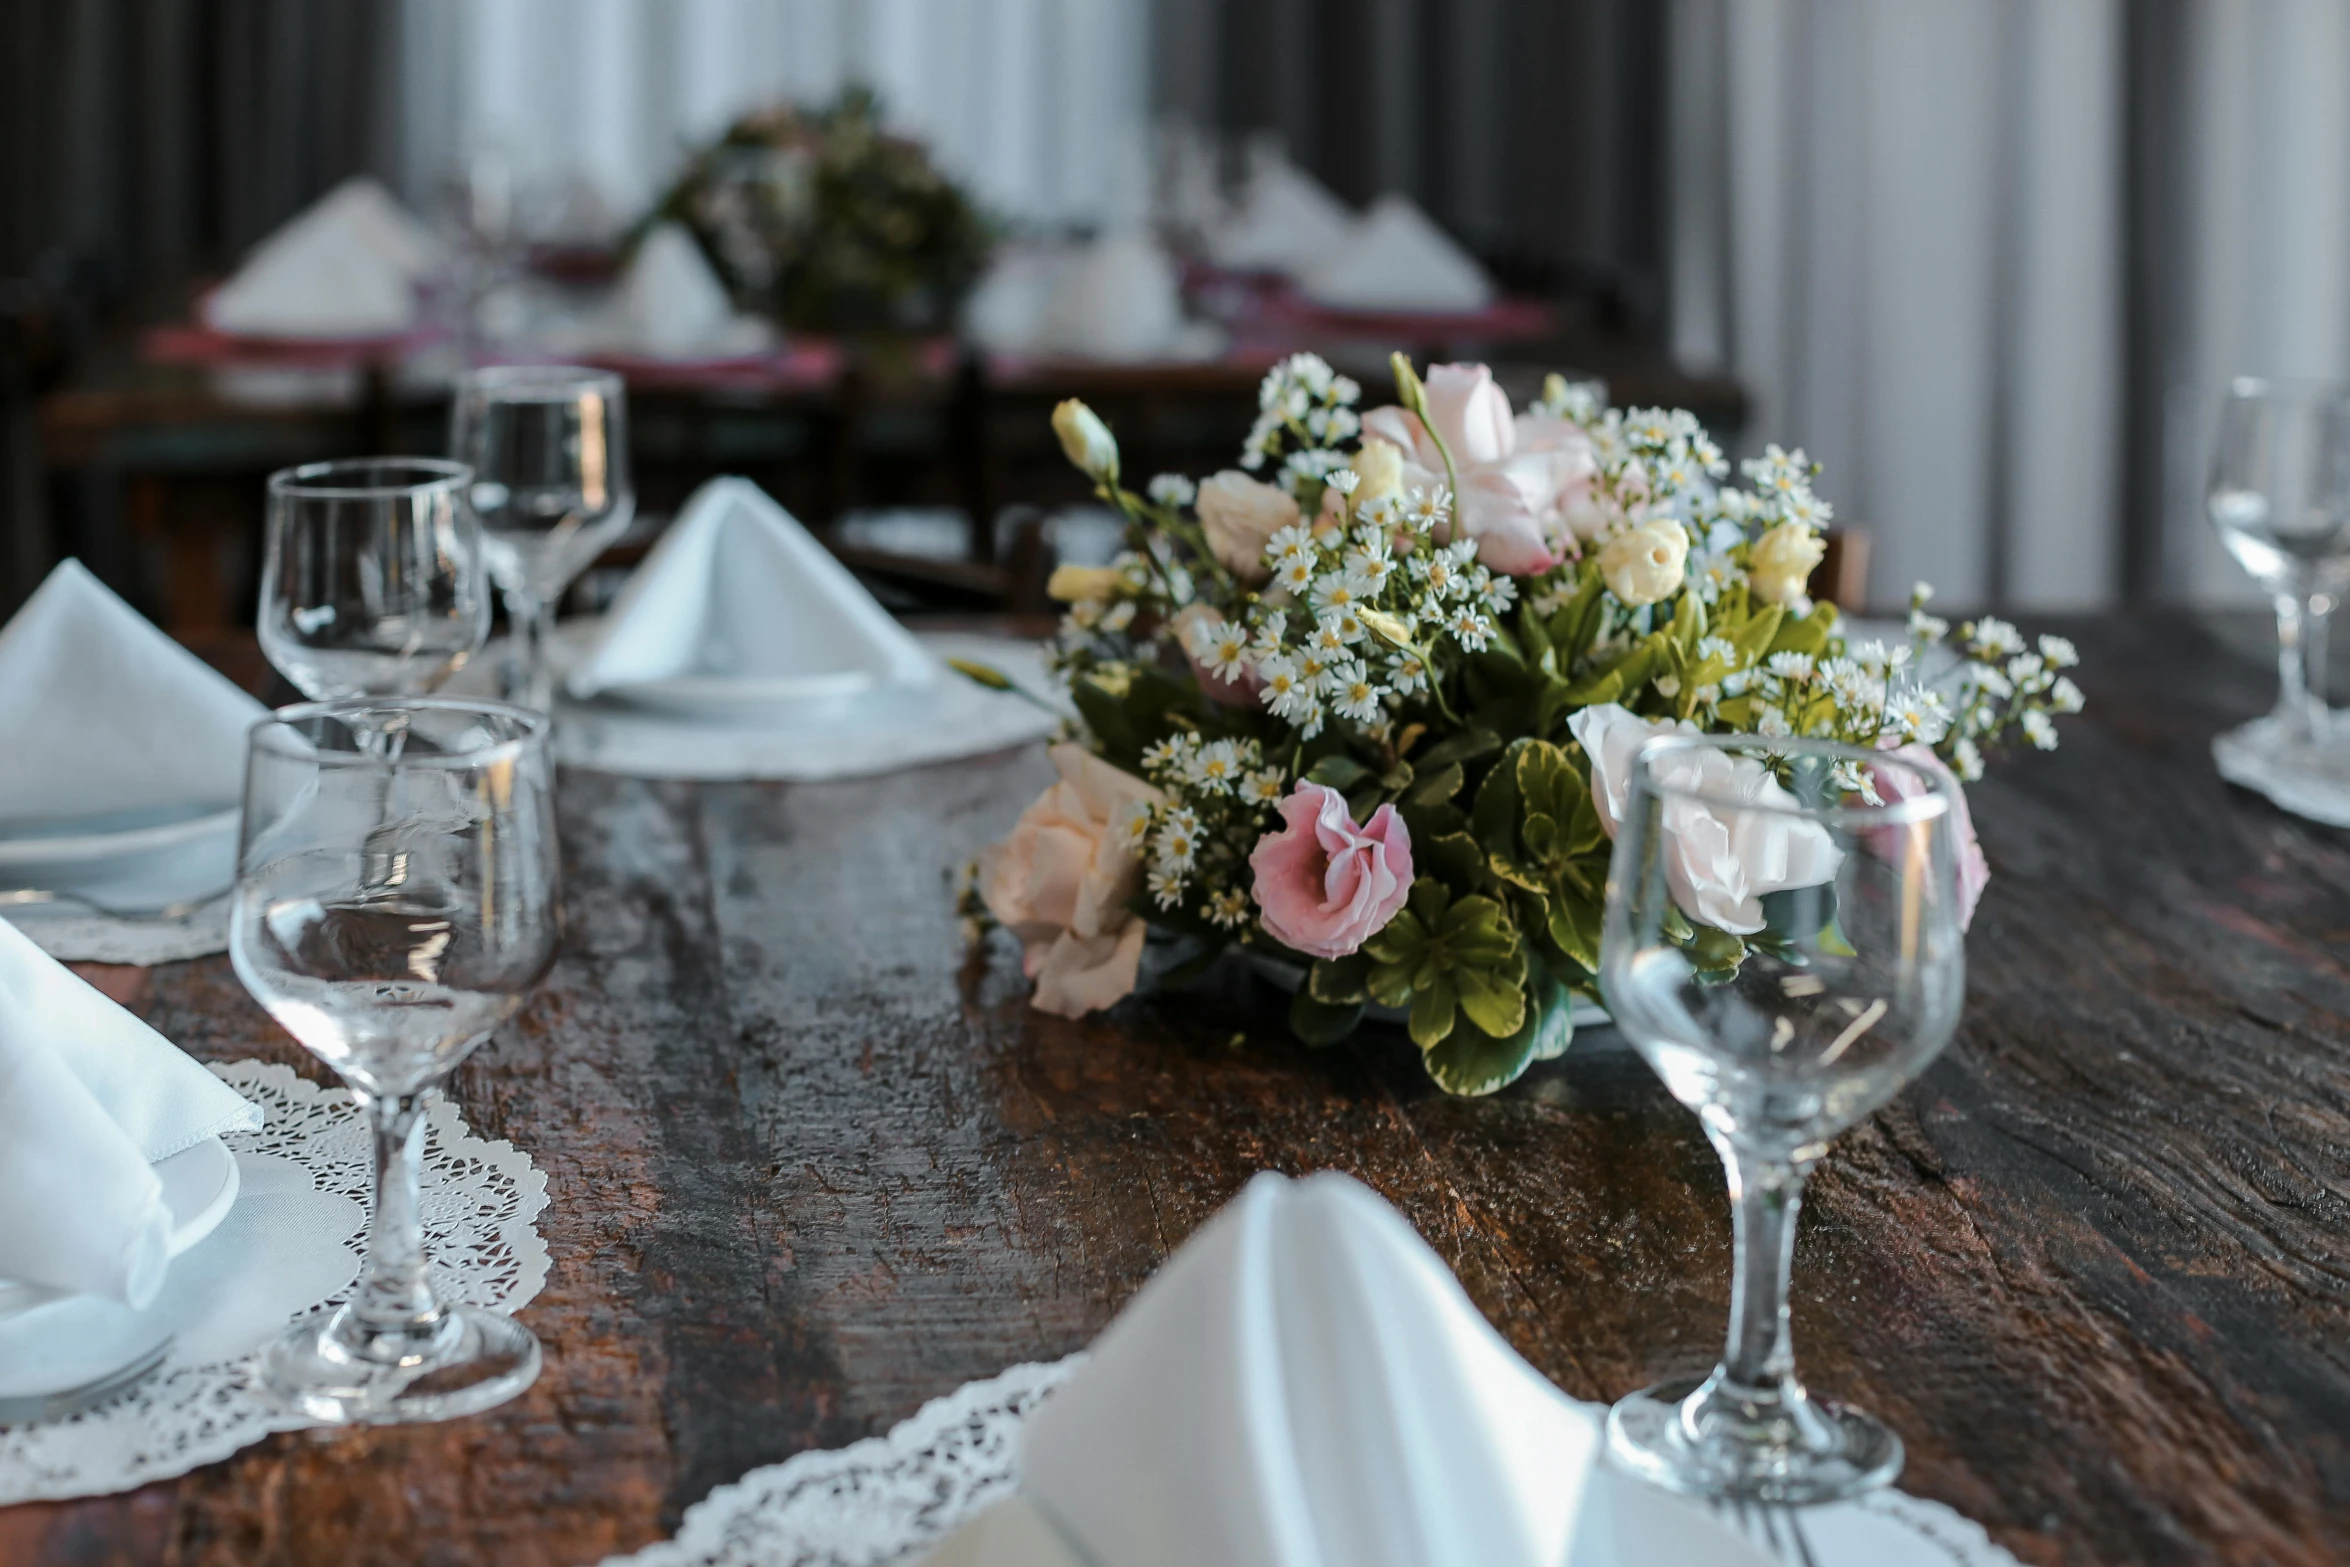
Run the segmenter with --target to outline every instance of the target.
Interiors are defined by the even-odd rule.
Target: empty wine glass
[[[448,1418],[492,1407],[529,1386],[541,1357],[532,1333],[499,1312],[438,1300],[429,1280],[419,1208],[422,1096],[518,1009],[552,963],[556,937],[557,854],[545,716],[503,704],[425,698],[307,705],[284,709],[252,730],[229,951],[240,979],[277,1021],[346,1080],[373,1127],[376,1196],[364,1274],[351,1301],[294,1324],[263,1353],[262,1381],[285,1404],[317,1420],[386,1422]],[[375,738],[390,731],[404,740],[388,752]]]
[[[1891,1481],[1903,1461],[1900,1439],[1869,1415],[1808,1396],[1795,1374],[1786,1307],[1792,1244],[1804,1181],[1834,1136],[1886,1102],[1943,1048],[1958,1020],[1965,984],[1949,775],[1893,758],[1813,739],[1677,735],[1650,741],[1637,758],[1607,885],[1601,980],[1611,1015],[1676,1098],[1696,1112],[1727,1169],[1734,1214],[1735,1258],[1727,1352],[1709,1378],[1651,1388],[1621,1401],[1609,1416],[1610,1451],[1624,1467],[1681,1492],[1799,1505],[1835,1500]],[[1871,805],[1859,785],[1880,780],[1885,804]]]
[[[473,371],[459,381],[452,409],[451,456],[473,469],[472,503],[481,520],[490,570],[502,589],[520,647],[519,667],[509,669],[508,696],[543,711],[552,706],[553,688],[550,648],[556,607],[566,586],[629,526],[635,507],[629,467],[625,387],[619,375],[591,369],[559,366],[506,366]]]
[[[2326,620],[2350,578],[2350,384],[2319,382],[2274,382],[2247,378],[2234,381],[2224,404],[2206,496],[2207,514],[2232,555],[2271,594],[2278,620],[2280,692],[2275,711],[2214,739],[2214,756],[2222,775],[2303,814],[2338,825],[2350,825],[2350,755],[2334,742],[2324,691]]]
[[[307,465],[276,472],[268,481],[268,513],[257,623],[260,645],[274,667],[311,700],[430,693],[459,671],[487,640],[492,605],[478,526],[468,504],[469,471],[460,463],[418,458],[363,458]]]

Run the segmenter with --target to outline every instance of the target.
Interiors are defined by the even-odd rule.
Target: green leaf
[[[1462,1011],[1474,1026],[1498,1038],[1516,1034],[1525,1022],[1526,1005],[1521,964],[1519,977],[1513,980],[1489,970],[1461,970],[1456,977]]]
[[[1398,803],[1398,811],[1411,835],[1415,850],[1422,842],[1456,834],[1466,834],[1470,828],[1470,816],[1457,806],[1448,802],[1426,805],[1405,801]]]
[[[1741,666],[1750,666],[1761,661],[1770,649],[1785,613],[1780,605],[1773,604],[1751,617],[1730,639],[1739,654]]]
[[[1424,761],[1421,775],[1405,797],[1411,803],[1421,805],[1439,804],[1449,800],[1460,790],[1464,782],[1464,770],[1458,761],[1429,772]]]
[[[1475,760],[1500,750],[1502,743],[1495,733],[1473,724],[1430,746],[1418,756],[1417,763],[1422,771],[1442,768],[1449,764]]]
[[[1413,993],[1408,1018],[1408,1030],[1415,1043],[1425,1051],[1442,1042],[1454,1030],[1458,1008],[1458,993],[1449,978],[1439,977]]]
[[[1498,1038],[1466,1022],[1437,1045],[1423,1048],[1423,1063],[1431,1079],[1447,1093],[1466,1096],[1483,1096],[1497,1091],[1520,1077],[1534,1058],[1532,1025]]]
[[[1835,921],[1837,910],[1836,888],[1832,882],[1814,886],[1785,889],[1761,895],[1759,900],[1767,931],[1790,941],[1808,941]]]
[[[1307,1045],[1319,1047],[1338,1043],[1353,1033],[1360,1022],[1363,1010],[1361,1002],[1333,1006],[1315,1000],[1308,987],[1302,986],[1292,999],[1289,1021],[1293,1034]]]
[[[1316,960],[1309,971],[1308,988],[1316,1000],[1326,1005],[1336,1006],[1363,1002],[1373,962],[1366,954],[1358,952],[1335,960],[1324,959]]]
[[[1308,780],[1343,792],[1371,776],[1369,768],[1354,758],[1343,754],[1334,754],[1322,757],[1304,774]]]
[[[1458,831],[1433,837],[1414,836],[1413,844],[1416,867],[1422,872],[1436,875],[1450,885],[1463,890],[1474,890],[1482,883],[1487,872],[1486,857],[1468,833]]]

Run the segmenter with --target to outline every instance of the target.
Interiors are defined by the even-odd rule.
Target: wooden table
[[[952,868],[1006,826],[1046,773],[1034,750],[847,784],[710,787],[573,775],[564,780],[568,940],[545,993],[455,1080],[471,1123],[526,1147],[549,1177],[550,1283],[523,1315],[548,1348],[537,1388],[494,1415],[440,1427],[283,1435],[184,1479],[121,1497],[0,1511],[0,1562],[581,1564],[672,1531],[684,1506],[752,1467],[878,1431],[966,1380],[1082,1346],[1177,1244],[1260,1168],[1351,1170],[1397,1201],[1531,1362],[1576,1396],[1601,1399],[1709,1363],[1724,1320],[1729,1255],[1723,1180],[1693,1121],[1613,1037],[1596,1035],[1493,1100],[1442,1098],[1392,1037],[1316,1054],[1285,1039],[1278,1006],[1242,976],[1075,1024],[1032,1013],[1005,949],[967,953],[950,907]],[[2013,757],[1973,794],[1996,877],[1974,928],[1970,1012],[1951,1050],[1900,1103],[1843,1140],[1818,1179],[1798,1250],[1797,1340],[1813,1384],[1888,1416],[1910,1443],[1905,1486],[1966,1511],[2029,1563],[2338,1563],[2350,1558],[2350,842],[2219,784],[2205,750],[2211,733],[2269,701],[2271,675],[2186,621],[2078,626],[2092,708],[2055,756]],[[216,959],[101,977],[200,1056],[301,1060]]]

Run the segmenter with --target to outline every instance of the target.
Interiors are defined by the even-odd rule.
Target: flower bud
[[[1788,604],[1804,595],[1811,573],[1825,555],[1825,543],[1803,522],[1784,522],[1766,532],[1750,548],[1748,566],[1750,597],[1758,604]]]
[[[1378,497],[1401,493],[1403,486],[1403,453],[1392,443],[1374,436],[1363,440],[1350,465],[1358,481],[1349,499],[1357,511]]]
[[[1623,603],[1636,607],[1661,601],[1678,590],[1684,579],[1689,538],[1677,521],[1662,519],[1616,534],[1603,545],[1597,559],[1606,586]]]
[[[1122,574],[1113,567],[1063,564],[1056,567],[1048,580],[1047,595],[1055,601],[1065,603],[1107,599],[1123,582]]]
[[[1114,438],[1098,416],[1080,400],[1068,399],[1056,406],[1051,417],[1052,426],[1069,461],[1092,479],[1105,484],[1115,483],[1119,470],[1119,454]]]

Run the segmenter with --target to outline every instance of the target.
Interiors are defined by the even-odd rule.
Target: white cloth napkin
[[[107,1297],[138,1308],[152,1299],[164,1276],[172,1225],[152,1164],[226,1131],[259,1129],[261,1112],[149,1027],[41,951],[14,927],[0,921],[0,1279]]]
[[[1216,263],[1233,269],[1274,271],[1300,278],[1327,253],[1347,242],[1356,222],[1352,211],[1328,189],[1275,151],[1257,153],[1240,207],[1227,224],[1210,236],[1209,250]]]
[[[73,559],[61,563],[0,633],[0,819],[81,817],[181,804],[234,807],[241,799],[248,731],[268,710],[147,621]]]
[[[1296,1182],[1264,1174],[1183,1247],[1101,1337],[1088,1363],[1030,1419],[1023,1436],[1020,1500],[974,1521],[930,1558],[925,1567],[1197,1567],[1627,1567],[1661,1561],[1688,1567],[1764,1567],[1768,1559],[1695,1506],[1617,1474],[1600,1462],[1600,1423],[1529,1368],[1484,1321],[1448,1270],[1400,1215],[1358,1182],[1327,1173]]]
[[[620,593],[596,647],[568,678],[568,690],[583,698],[638,683],[695,675],[765,678],[863,675],[882,686],[925,686],[941,675],[938,663],[795,518],[748,480],[724,476],[698,489]]]
[[[416,287],[438,263],[439,250],[430,234],[373,178],[360,176],[347,180],[258,244],[233,276],[207,299],[203,313],[215,330],[254,337],[338,338],[394,335],[411,329],[419,315]]]
[[[1313,301],[1333,308],[1369,311],[1467,312],[1484,309],[1495,299],[1494,285],[1474,259],[1407,196],[1392,194],[1381,198],[1340,242],[1323,250],[1301,280],[1306,294]]]
[[[700,246],[681,225],[669,221],[653,227],[640,242],[613,294],[578,330],[566,349],[619,353],[666,360],[689,360],[749,356],[772,348],[777,340],[773,327],[762,319],[738,312]]]

